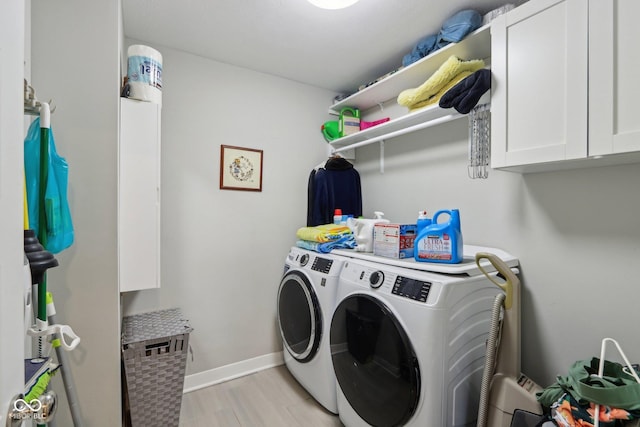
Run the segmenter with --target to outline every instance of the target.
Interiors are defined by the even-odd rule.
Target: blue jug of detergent
[[[414,243],[414,257],[416,261],[423,262],[446,263],[460,263],[463,259],[463,241],[461,231],[459,211],[457,208],[452,210],[441,210],[436,212],[432,219],[432,223],[428,225],[421,231],[419,231]],[[438,217],[442,214],[449,214],[449,221],[444,223],[438,223]]]

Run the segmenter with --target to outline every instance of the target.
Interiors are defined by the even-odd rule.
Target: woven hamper
[[[179,309],[169,309],[124,317],[122,329],[122,359],[124,368],[125,402],[125,424],[133,427],[150,426],[178,426],[179,422],[187,356],[189,335],[192,329],[182,315]]]

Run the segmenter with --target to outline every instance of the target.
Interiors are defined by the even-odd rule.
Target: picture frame
[[[252,191],[262,192],[263,150],[227,145],[221,145],[220,154],[220,189],[225,190]]]

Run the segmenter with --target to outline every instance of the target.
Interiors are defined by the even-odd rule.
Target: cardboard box
[[[402,224],[380,223],[374,225],[374,234],[373,251],[374,255],[392,258],[412,258],[414,253],[414,242],[416,237],[417,229],[416,224]]]

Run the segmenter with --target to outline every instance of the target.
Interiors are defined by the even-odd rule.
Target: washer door
[[[285,348],[294,358],[303,363],[310,361],[316,354],[319,346],[322,333],[322,315],[317,296],[309,279],[305,274],[297,270],[291,270],[282,277],[278,294],[278,321]]]
[[[374,426],[396,426],[405,424],[413,415],[418,405],[420,385],[420,378],[417,358],[406,333],[393,313],[378,299],[368,295],[358,294],[345,298],[335,310],[331,326],[330,338],[333,364],[338,383],[347,401],[363,420]]]

